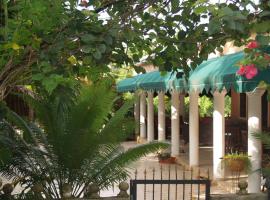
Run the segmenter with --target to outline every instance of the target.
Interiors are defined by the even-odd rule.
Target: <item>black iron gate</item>
[[[142,200],[137,198],[137,189],[137,185],[144,185],[142,186],[151,185],[152,187],[152,192],[151,199],[155,200],[157,197],[162,198],[162,193],[160,197],[159,196],[160,194],[155,192],[155,186],[158,185],[168,185],[168,189],[166,192],[167,198],[165,199],[171,200],[172,196],[175,196],[175,199],[183,199],[183,200],[187,199],[186,197],[186,193],[191,191],[186,191],[189,190],[193,191],[192,187],[197,187],[197,194],[193,197],[191,192],[190,198],[193,199],[200,199],[204,198],[201,195],[200,189],[201,185],[205,185],[205,200],[209,200],[210,198],[210,180],[203,180],[131,180],[130,183],[130,192],[131,200]],[[182,189],[180,194],[178,194],[177,188],[173,195],[170,190],[170,186],[173,186],[171,185],[179,186],[177,185],[182,186]],[[144,199],[149,200],[146,196],[146,191],[143,191],[144,195]],[[161,193],[165,192],[164,191],[163,192],[161,188]],[[188,185],[191,187],[187,188],[187,186]]]
[[[167,175],[169,176],[164,177],[165,172],[161,167],[161,176],[157,179],[156,175],[156,171],[157,170],[153,169],[153,173],[148,173],[148,174],[152,174],[147,176],[147,169],[144,172],[144,176],[141,180],[137,178],[138,171],[135,172],[135,179],[130,180],[130,196],[131,200],[191,200],[195,199],[202,200],[200,199],[210,200],[210,186],[211,182],[208,175],[205,179],[200,175],[200,171],[196,176],[193,171],[183,171],[183,176],[179,177],[179,172],[178,174],[176,170],[175,176],[172,177],[171,172],[171,166],[167,170]],[[190,177],[186,180],[188,172]],[[192,178],[196,177],[196,179]]]

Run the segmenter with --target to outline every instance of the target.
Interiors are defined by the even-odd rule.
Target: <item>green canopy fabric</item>
[[[136,81],[140,75],[133,77],[124,79],[118,82],[116,86],[118,92],[132,92],[136,90]]]
[[[136,90],[141,89],[148,91],[161,91],[176,90],[180,92],[186,90],[187,88],[187,84],[184,76],[180,78],[177,77],[177,72],[164,72],[164,74],[158,71],[154,71],[147,73],[138,75],[134,77],[125,79],[121,81],[117,84],[117,91],[120,92],[132,92]],[[178,72],[180,72],[181,73],[180,69]]]
[[[213,91],[217,90],[220,91],[225,88],[228,92],[232,87],[237,93],[248,92],[252,91],[259,85],[260,81],[264,81],[270,84],[270,70],[268,69],[263,71],[259,71],[257,75],[252,79],[249,80],[242,76],[237,75],[236,73],[239,68],[237,64],[240,60],[244,58],[244,53],[242,52],[227,55],[220,57],[207,60],[200,64],[192,73],[189,79],[189,91],[197,91],[201,92],[204,90],[209,91]]]

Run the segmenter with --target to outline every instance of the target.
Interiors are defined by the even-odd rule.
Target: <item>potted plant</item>
[[[244,153],[236,153],[238,152],[234,153],[227,154],[222,158],[224,166],[226,167],[232,172],[240,172],[249,170],[251,166],[250,158],[251,157]]]
[[[160,152],[159,154],[158,152],[158,157],[159,163],[170,164],[174,164],[176,160],[176,157],[173,157],[169,154],[171,153],[165,152]]]

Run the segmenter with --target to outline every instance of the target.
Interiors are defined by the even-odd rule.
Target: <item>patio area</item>
[[[161,174],[163,179],[191,179],[191,171],[189,165],[189,158],[188,145],[184,145],[184,153],[182,153],[177,157],[176,164],[160,164],[156,154],[150,154],[142,158],[136,162],[131,165],[128,169],[131,175],[131,179],[136,179],[134,178],[145,180],[143,179],[152,180],[154,175],[154,179],[161,179]],[[207,178],[209,172],[209,177],[211,180],[213,176],[212,171],[212,157],[213,147],[200,147],[199,151],[200,155],[200,163],[199,168],[193,170],[193,179],[199,178]],[[236,176],[227,171],[227,178],[223,180],[215,181],[211,183],[211,194],[222,194],[235,193],[238,189],[237,184],[237,180]],[[138,188],[138,198],[143,200],[143,195],[147,195],[147,199],[152,199],[152,192],[153,190],[152,185],[145,187],[145,194],[143,186]],[[160,191],[160,185],[157,185],[155,189],[155,199],[168,199],[168,185],[164,185],[162,195]],[[177,199],[177,195],[183,195],[183,188],[179,185],[176,193],[176,189],[175,185],[170,185],[170,199]],[[119,191],[116,185],[113,190],[103,191],[101,192],[101,196],[113,196],[117,195]],[[126,149],[139,145],[135,142],[124,142],[122,145]],[[196,196],[198,188],[194,186],[192,190],[193,190],[193,196]],[[191,197],[190,192],[185,194],[185,198],[189,199]],[[191,189],[190,185],[187,185],[185,189],[186,191],[190,191]],[[247,175],[241,175],[241,179],[247,180]],[[204,187],[200,187],[200,191],[203,193],[205,189]],[[198,170],[200,170],[200,177],[198,175]],[[137,170],[137,176],[135,175]]]

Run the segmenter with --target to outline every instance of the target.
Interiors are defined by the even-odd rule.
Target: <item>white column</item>
[[[189,97],[190,101],[189,110],[189,152],[189,164],[191,167],[194,166],[198,166],[199,164],[199,117],[198,100],[199,94],[196,92],[190,92]]]
[[[145,92],[142,92],[140,95],[140,138],[142,139],[146,139],[146,97]]]
[[[183,93],[182,92],[179,96],[180,105],[179,110],[179,115],[182,116],[183,120],[184,118],[184,107],[185,103],[184,102],[185,94]]]
[[[164,141],[166,139],[165,126],[165,107],[164,96],[165,96],[164,92],[159,92],[158,95],[158,140],[160,141]]]
[[[267,114],[268,112],[267,117],[267,127],[270,127],[270,102],[267,102],[268,111]]]
[[[180,132],[179,115],[179,93],[174,91],[173,93],[172,91],[171,102],[171,152],[172,156],[176,156],[179,155],[180,141]]]
[[[136,91],[135,96],[134,111],[135,127],[135,135],[138,136],[140,131],[139,129],[140,121],[140,102],[139,95]]]
[[[150,142],[154,140],[154,114],[153,97],[153,93],[151,92],[147,92],[148,96],[147,107],[148,108],[147,113],[147,138],[148,142]]]
[[[225,101],[224,103],[226,91],[223,90],[221,93],[217,92],[217,91],[213,93],[214,98],[214,102],[213,123],[213,178],[215,179],[224,178],[224,171],[220,165],[221,159],[224,156],[225,152],[225,124],[224,111],[224,107]]]
[[[256,132],[261,131],[261,96],[263,95],[264,91],[265,90],[262,90],[258,89],[253,92],[247,93],[248,107],[248,155],[252,157],[250,157],[252,166],[251,171],[251,172],[253,172],[248,175],[248,192],[252,193],[256,193],[260,192],[261,186],[261,178],[260,171],[256,171],[261,168],[262,146],[261,140],[256,139],[252,134]]]

